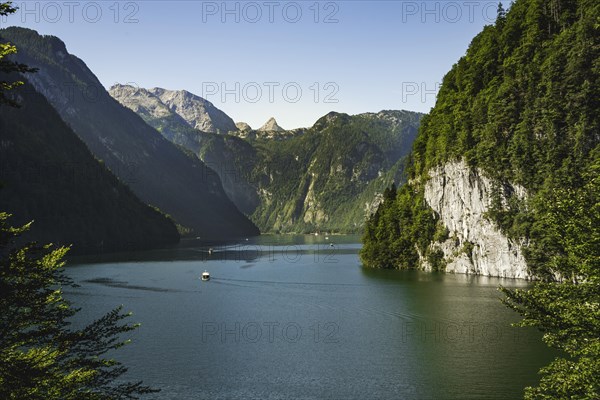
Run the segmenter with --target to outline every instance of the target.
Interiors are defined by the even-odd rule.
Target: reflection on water
[[[161,261],[184,260],[211,261],[226,260],[251,262],[261,258],[267,258],[275,262],[276,257],[283,258],[284,262],[295,262],[303,256],[318,255],[326,261],[335,261],[336,254],[356,254],[361,247],[359,235],[333,235],[329,236],[299,235],[263,235],[258,237],[252,237],[240,242],[215,244],[207,243],[194,239],[184,239],[177,245],[168,248],[146,251],[111,253],[89,256],[74,256],[69,259],[76,264],[133,261]]]
[[[526,286],[524,281],[412,271],[380,271],[364,269],[359,265],[357,237],[330,236],[328,240],[323,237],[268,236],[220,246],[187,243],[172,249],[74,260],[68,272],[81,287],[67,295],[83,309],[80,324],[121,303],[134,313],[134,320],[142,323],[142,327],[132,335],[133,343],[117,353],[130,368],[130,376],[163,389],[156,399],[510,399],[521,397],[523,387],[536,382],[536,371],[553,356],[541,343],[538,332],[509,326],[518,317],[499,303],[498,286]],[[199,278],[204,269],[211,273],[211,280],[203,283]]]

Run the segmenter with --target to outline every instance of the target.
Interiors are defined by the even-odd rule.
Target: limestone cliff
[[[512,240],[506,237],[486,215],[491,210],[492,194],[495,189],[492,181],[479,169],[474,170],[462,162],[449,162],[429,173],[430,178],[425,185],[425,199],[429,206],[438,214],[440,222],[448,229],[447,240],[430,243],[433,248],[443,251],[446,272],[476,274],[489,276],[531,279],[522,250],[526,242]],[[525,189],[517,184],[504,188],[501,195],[504,203],[508,194],[523,199],[526,195]],[[431,266],[425,258],[419,257],[424,268],[430,270]]]

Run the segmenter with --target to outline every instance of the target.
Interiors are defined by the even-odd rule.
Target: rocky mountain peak
[[[250,125],[245,122],[238,122],[235,124],[238,130],[242,132],[248,132],[252,131],[252,129]]]
[[[258,131],[265,132],[271,132],[275,131],[279,132],[282,131],[286,131],[282,127],[278,125],[274,117],[271,117],[262,127],[258,129]]]
[[[162,118],[167,117],[172,114],[169,108],[156,96],[146,89],[137,87],[130,85],[125,85],[117,83],[109,89],[109,93],[113,98],[126,107],[145,117],[154,118]]]
[[[184,90],[169,90],[156,87],[148,91],[157,97],[171,110],[183,118],[189,126],[204,132],[219,133],[224,133],[237,130],[234,121],[226,114],[217,108],[209,101],[199,96]]]

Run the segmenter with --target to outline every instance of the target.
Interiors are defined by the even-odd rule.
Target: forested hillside
[[[428,244],[445,240],[448,234],[424,199],[424,184],[435,169],[449,162],[464,160],[473,171],[480,171],[494,182],[493,204],[487,215],[508,237],[525,239],[525,257],[532,272],[540,276],[587,274],[591,268],[597,268],[600,257],[598,195],[599,187],[597,178],[600,166],[600,96],[600,43],[599,6],[597,2],[585,0],[576,1],[556,0],[549,1],[524,0],[515,2],[507,14],[501,7],[496,24],[486,27],[472,42],[465,56],[458,61],[446,75],[435,106],[423,121],[411,155],[409,174],[412,183],[399,189],[398,195],[386,202],[371,219],[365,232],[362,258],[368,266],[415,268],[423,258],[435,267],[443,269],[440,252]],[[513,187],[523,186],[528,194],[525,200],[514,193]]]
[[[561,351],[561,356],[542,369],[539,385],[525,389],[525,399],[591,399],[600,397],[600,40],[600,3],[592,0],[517,0],[506,14],[500,6],[496,25],[486,27],[472,42],[467,52],[445,77],[434,110],[424,118],[412,151],[408,185],[386,191],[385,201],[367,223],[361,257],[366,266],[384,268],[420,268],[491,274],[512,273],[541,280],[527,290],[500,288],[507,295],[502,301],[524,317],[519,326],[533,326],[542,331],[544,342]],[[491,243],[505,246],[494,261],[483,248]],[[521,254],[528,271],[522,271]],[[516,265],[506,265],[503,260],[509,260]],[[453,204],[445,199],[450,194]]]

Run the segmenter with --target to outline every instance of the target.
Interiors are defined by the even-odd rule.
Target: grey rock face
[[[252,131],[252,129],[250,125],[244,122],[238,122],[235,124],[238,130],[242,132],[247,132]]]
[[[258,129],[258,131],[265,132],[278,132],[286,130],[284,129],[278,125],[275,119],[276,118],[271,117],[262,127]]]
[[[147,91],[154,95],[166,106],[184,119],[188,125],[195,129],[205,132],[214,133],[224,133],[237,130],[235,123],[227,114],[217,108],[210,102],[198,96],[184,90],[175,91],[158,88],[152,88]]]
[[[172,116],[174,113],[156,96],[154,94],[143,88],[139,88],[129,85],[114,84],[109,90],[109,94],[123,105],[143,117],[154,118],[163,118]]]
[[[176,91],[159,88],[145,89],[126,85],[116,84],[110,88],[109,92],[112,97],[141,116],[154,119],[159,118],[176,117],[179,121],[188,125],[192,128],[205,132],[214,133],[224,133],[239,130],[231,118],[208,101],[187,91]]]
[[[449,231],[449,239],[441,243],[434,243],[430,245],[443,251],[446,264],[446,272],[484,275],[497,277],[531,279],[532,277],[528,270],[523,253],[524,241],[515,241],[506,237],[486,215],[491,206],[492,181],[479,170],[472,171],[465,162],[448,162],[444,166],[428,172],[431,178],[425,185],[425,199],[429,205],[440,217],[441,221]],[[527,196],[524,187],[512,185],[511,191],[521,199]],[[471,254],[466,254],[463,250],[466,243],[472,244]],[[420,260],[426,270],[431,268],[425,259]]]

